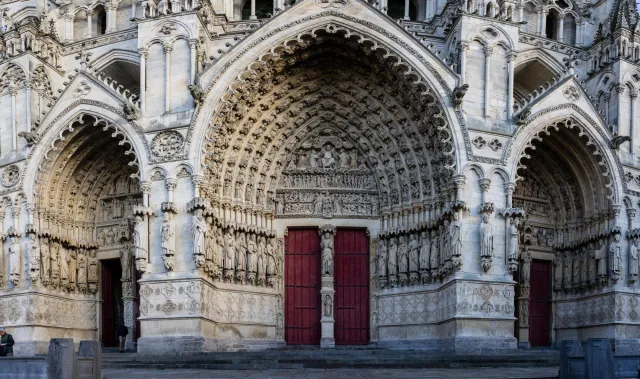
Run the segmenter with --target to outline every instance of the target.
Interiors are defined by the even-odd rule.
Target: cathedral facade
[[[14,335],[16,356],[45,353],[50,338],[94,339],[114,347],[116,325],[129,327],[127,346],[145,354],[266,349],[291,345],[367,345],[481,354],[597,337],[613,338],[618,353],[640,347],[640,294],[638,252],[640,233],[640,130],[636,129],[640,79],[640,17],[632,0],[385,0],[368,2],[361,0],[0,0],[0,323]]]

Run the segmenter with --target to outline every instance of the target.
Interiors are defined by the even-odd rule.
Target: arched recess
[[[566,245],[581,241],[587,236],[581,232],[568,232],[572,230],[584,230],[590,234],[594,232],[593,225],[599,225],[611,218],[611,205],[619,198],[615,184],[617,179],[615,166],[606,151],[602,149],[603,135],[594,133],[580,117],[568,116],[566,111],[563,116],[552,117],[550,121],[536,121],[527,126],[528,130],[519,140],[519,147],[515,149],[514,172],[516,176],[516,187],[513,197],[513,206],[524,208],[530,221],[559,233],[553,237],[556,245]]]
[[[297,195],[296,200],[283,198],[290,188],[306,189],[331,188],[338,192],[357,192],[375,197],[376,207],[360,212],[354,201],[330,207],[345,210],[342,214],[349,217],[377,217],[382,213],[401,212],[417,204],[426,204],[436,199],[449,200],[456,163],[453,132],[437,92],[411,65],[378,42],[333,24],[313,29],[286,40],[259,56],[221,96],[210,122],[202,152],[204,183],[202,187],[203,195],[227,208],[245,209],[245,214],[258,210],[293,216],[315,214],[316,197]],[[324,174],[333,170],[345,172],[345,183],[318,184]]]

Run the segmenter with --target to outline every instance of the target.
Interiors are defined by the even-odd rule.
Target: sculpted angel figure
[[[203,211],[201,209],[197,209],[194,214],[193,218],[193,224],[192,229],[194,244],[194,259],[197,267],[202,267],[204,263],[206,251],[206,234],[208,230],[208,225],[207,225],[203,215]]]

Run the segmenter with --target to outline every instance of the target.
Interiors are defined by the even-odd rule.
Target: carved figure
[[[453,220],[449,226],[448,234],[449,242],[450,255],[453,264],[456,269],[460,269],[462,264],[461,256],[462,254],[462,223],[459,219],[459,215],[457,212],[453,214]]]
[[[396,239],[395,237],[391,237],[389,241],[389,246],[388,250],[389,254],[388,259],[388,273],[390,277],[397,275],[397,271],[398,249]]]
[[[199,85],[195,84],[187,85],[195,104],[198,106],[202,105],[205,99],[206,95],[204,91]]]
[[[256,241],[256,235],[252,234],[248,236],[247,247],[247,273],[255,275],[257,271],[257,261],[258,249]]]
[[[565,251],[564,253],[563,260],[563,286],[565,291],[568,292],[571,288],[571,282],[572,274],[571,270],[572,266],[571,261],[571,256],[569,251]]]
[[[68,264],[69,260],[67,255],[68,253],[67,249],[61,245],[58,256],[58,264],[60,268],[60,279],[62,287],[66,287],[69,283],[69,268]]]
[[[225,239],[224,252],[224,265],[223,263],[224,271],[224,277],[225,281],[232,281],[234,276],[235,258],[235,241],[234,232],[233,228],[228,228],[226,231],[224,239]]]
[[[322,160],[322,167],[326,169],[335,167],[336,160],[333,154],[333,150],[331,145],[328,144],[324,146],[324,148]]]
[[[614,234],[613,240],[610,245],[609,251],[611,262],[612,262],[611,267],[612,280],[617,281],[619,278],[621,272],[622,262],[622,248],[620,242],[620,234]]]
[[[419,247],[417,238],[415,234],[411,234],[408,246],[409,254],[409,271],[413,273],[418,273],[420,268],[419,255]]]
[[[427,231],[422,231],[421,234],[420,244],[419,265],[420,271],[429,270],[430,266],[430,242],[429,237]]]
[[[77,258],[77,281],[78,289],[84,294],[87,290],[87,261],[84,251],[79,251]]]
[[[258,246],[257,250],[258,254],[257,261],[257,281],[258,285],[264,285],[265,281],[266,268],[265,267],[265,259],[266,241],[264,236],[260,236],[258,240]]]
[[[245,281],[245,272],[248,271],[247,260],[247,240],[250,234],[249,233],[245,234],[242,230],[236,232],[235,250],[236,276],[236,280],[241,283]],[[252,282],[255,278],[252,273],[252,278],[247,278],[248,282]]]
[[[453,103],[454,107],[459,107],[463,104],[463,99],[469,87],[468,83],[461,86],[455,87],[452,93]]]
[[[165,212],[163,216],[162,231],[162,241],[161,246],[163,255],[163,259],[165,267],[168,271],[172,271],[174,269],[175,259],[174,261],[175,251],[175,227],[174,223],[171,219],[171,213]]]
[[[580,265],[581,261],[578,250],[574,250],[572,254],[572,283],[574,291],[576,291],[580,286]]]
[[[522,284],[524,284],[528,285],[530,282],[530,274],[532,258],[530,253],[528,249],[528,247],[525,247],[522,266],[521,279]]]
[[[333,242],[333,234],[329,231],[325,231],[322,236],[321,244],[321,248],[323,263],[323,275],[333,275]]]
[[[23,131],[18,133],[18,137],[25,139],[27,146],[31,146],[37,144],[38,140],[38,136],[36,131],[37,129],[36,128],[32,128],[30,132],[27,132]]]
[[[123,112],[125,116],[125,118],[129,121],[137,120],[141,117],[141,113],[137,106],[130,104],[129,103],[125,101],[123,104]]]
[[[148,259],[148,253],[143,241],[143,236],[145,232],[145,224],[141,215],[136,215],[134,223],[135,221],[133,232],[133,244],[135,251],[135,256],[136,268],[138,271],[145,272],[147,267]]]
[[[20,280],[21,258],[21,253],[22,255],[20,244],[18,241],[18,237],[14,236],[10,236],[9,255],[9,281],[13,283],[14,285],[18,285]]]
[[[637,280],[638,272],[638,248],[639,242],[638,238],[633,238],[633,239],[630,245],[629,264],[629,272],[630,280],[633,284]]]
[[[201,267],[205,264],[206,244],[206,234],[208,230],[208,225],[207,225],[203,215],[203,211],[201,209],[197,209],[194,213],[193,220],[193,228],[194,252],[194,259],[197,267]]]
[[[508,255],[508,261],[517,261],[518,257],[519,241],[519,232],[517,228],[519,222],[517,218],[514,218],[511,223],[508,234],[509,238]]]
[[[33,283],[37,282],[40,277],[41,254],[40,247],[36,239],[36,233],[28,233],[27,251],[27,255],[29,258],[29,271],[30,281]]]
[[[94,294],[97,290],[98,274],[98,270],[96,252],[95,248],[89,251],[88,266],[88,275],[89,291]]]
[[[604,239],[599,240],[600,247],[596,250],[595,257],[597,264],[597,271],[598,279],[601,284],[605,284],[607,279],[607,252],[606,245]]]
[[[330,318],[334,317],[333,316],[332,301],[332,299],[331,295],[327,294],[324,295],[323,306],[323,317]]]
[[[388,259],[387,248],[386,243],[384,239],[380,238],[378,242],[377,252],[378,276],[380,278],[384,278],[386,281],[387,271],[387,263]]]
[[[431,275],[433,279],[438,275],[439,265],[439,253],[438,249],[439,245],[438,236],[435,229],[431,231],[431,236],[430,259],[430,265]]]
[[[122,275],[121,280],[123,282],[130,282],[132,277],[131,268],[131,263],[132,257],[131,250],[129,246],[125,246],[120,249],[120,259],[122,271]]]
[[[40,273],[42,280],[44,284],[48,284],[50,279],[51,265],[51,256],[48,239],[42,238],[40,247],[41,255],[41,266]]]
[[[58,281],[60,278],[60,262],[59,253],[60,245],[56,240],[52,243],[50,260],[51,270],[51,279],[54,286],[57,285]]]
[[[401,235],[398,240],[398,272],[401,274],[408,274],[408,250],[407,245],[405,240],[405,236]]]
[[[267,262],[266,265],[266,278],[268,287],[275,287],[275,278],[277,274],[276,251],[276,238],[271,238],[266,247],[266,258]]]
[[[556,252],[553,263],[554,267],[554,273],[553,271],[554,276],[553,283],[554,289],[555,291],[559,291],[562,287],[562,259],[561,252]]]

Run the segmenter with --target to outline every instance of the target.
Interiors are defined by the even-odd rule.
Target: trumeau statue
[[[322,274],[332,276],[333,274],[333,253],[334,245],[333,234],[329,231],[324,231],[322,234],[321,245],[322,261],[323,263]]]
[[[523,259],[521,277],[521,283],[527,285],[530,283],[530,277],[531,265],[532,259],[531,254],[528,249],[528,247],[525,247],[525,249]]]
[[[175,225],[173,221],[169,212],[165,212],[163,216],[162,231],[162,241],[161,245],[162,251],[162,255],[165,267],[168,271],[172,271],[174,269],[175,261]]]
[[[9,281],[17,286],[20,281],[21,261],[21,257],[22,253],[21,248],[18,237],[11,235],[10,238],[9,251],[8,249],[9,257]]]
[[[208,225],[207,225],[203,215],[203,211],[200,209],[196,209],[193,217],[192,218],[193,226],[192,224],[194,247],[194,260],[196,264],[196,267],[203,267],[205,262],[206,246],[206,239],[205,235],[208,230]]]
[[[130,282],[132,277],[131,268],[132,255],[130,246],[126,245],[120,249],[120,259],[122,271],[122,275],[121,280],[123,282]]]

